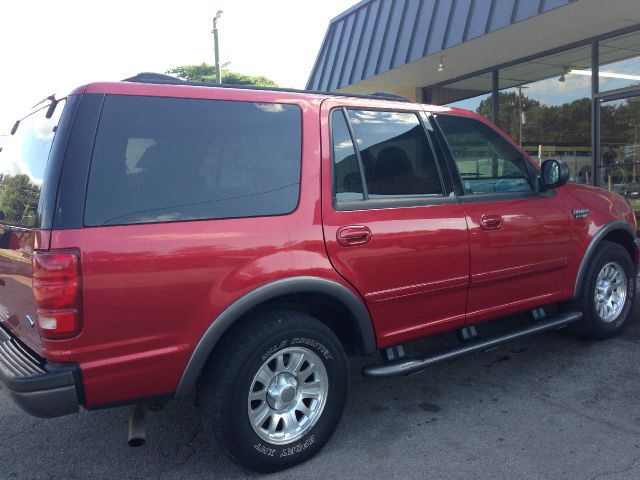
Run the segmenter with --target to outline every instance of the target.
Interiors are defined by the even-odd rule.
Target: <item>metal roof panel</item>
[[[341,88],[431,55],[507,26],[539,15],[578,0],[362,0],[332,20],[309,78],[307,88],[326,91]]]

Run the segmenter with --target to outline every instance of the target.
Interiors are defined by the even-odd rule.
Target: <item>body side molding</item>
[[[205,363],[217,343],[226,331],[244,314],[253,308],[266,301],[286,294],[307,292],[324,294],[330,296],[343,303],[353,315],[358,326],[360,338],[364,353],[369,354],[375,352],[377,348],[373,325],[368,312],[363,302],[351,291],[344,286],[334,281],[318,277],[304,276],[283,279],[269,283],[247,293],[224,310],[211,324],[205,332],[193,352],[176,390],[175,397],[187,396],[194,386]]]
[[[601,242],[605,236],[614,231],[621,230],[628,232],[631,236],[632,239],[635,239],[635,233],[629,224],[621,220],[617,220],[606,224],[594,235],[589,244],[582,259],[577,273],[574,291],[573,298],[578,298],[588,266],[590,260],[597,247]]]

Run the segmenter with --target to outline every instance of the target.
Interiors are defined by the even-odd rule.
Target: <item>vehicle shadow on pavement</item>
[[[564,331],[547,333],[512,343],[494,351],[475,354],[434,366],[416,376],[369,380],[358,373],[364,364],[379,361],[377,356],[350,360],[351,386],[344,415],[336,433],[322,453],[304,464],[268,478],[396,478],[491,479],[588,478],[601,475],[607,478],[637,478],[640,473],[640,317],[637,304],[633,320],[620,337],[602,343],[579,339]],[[230,464],[206,437],[191,398],[170,402],[164,411],[148,414],[147,445],[134,449],[127,446],[127,424],[130,407],[90,412],[51,420],[34,419],[18,410],[4,395],[0,395],[0,479],[93,479],[252,478],[260,476]],[[416,343],[410,351],[441,347],[451,340],[451,335]]]

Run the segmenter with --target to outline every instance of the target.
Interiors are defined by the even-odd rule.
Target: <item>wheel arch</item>
[[[330,299],[333,305],[342,308],[342,312],[348,314],[347,321],[351,325],[344,325],[343,335],[353,335],[359,352],[365,354],[374,353],[377,349],[374,328],[367,309],[363,302],[356,294],[340,283],[322,278],[309,276],[282,279],[266,284],[251,291],[241,297],[223,311],[209,326],[194,349],[176,390],[176,397],[186,396],[194,387],[207,360],[219,342],[232,326],[257,309],[275,304],[302,305],[305,299]],[[320,318],[324,323],[328,323],[328,318]],[[335,332],[342,339],[341,332]],[[297,303],[291,299],[298,299]],[[336,326],[329,324],[330,328]]]
[[[628,251],[634,263],[637,263],[635,233],[631,225],[623,221],[618,220],[609,223],[600,228],[591,240],[586,250],[579,267],[574,288],[573,299],[577,298],[580,294],[588,266],[598,246],[604,241],[610,241],[619,244]]]

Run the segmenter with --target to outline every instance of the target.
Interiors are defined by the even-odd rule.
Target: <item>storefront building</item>
[[[558,158],[567,162],[571,169],[572,181],[592,184],[621,193],[630,201],[640,217],[640,0],[364,0],[332,20],[306,87],[313,90],[370,93],[382,91],[399,94],[414,101],[469,109],[489,118],[536,159]]]

